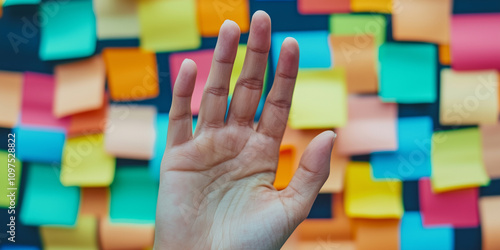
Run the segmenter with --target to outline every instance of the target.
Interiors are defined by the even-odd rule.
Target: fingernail
[[[337,137],[337,133],[336,132],[332,130],[334,134],[332,142],[332,148],[334,144]]]

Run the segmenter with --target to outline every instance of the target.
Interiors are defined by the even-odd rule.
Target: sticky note
[[[424,226],[447,225],[451,225],[455,228],[476,227],[479,225],[478,209],[478,197],[479,193],[477,188],[469,188],[439,193],[433,193],[430,180],[427,178],[423,178],[419,180],[419,195],[420,205]]]
[[[397,119],[398,109],[396,104],[386,103],[382,103],[378,97],[374,96],[350,96],[348,99],[348,120],[345,126],[337,130],[338,136],[335,143],[340,153],[346,155],[356,155],[367,154],[378,151],[393,151],[397,149]]]
[[[331,34],[337,36],[351,36],[353,35],[357,37],[356,44],[358,46],[362,45],[365,46],[367,42],[366,40],[371,35],[375,37],[375,42],[378,47],[385,42],[386,38],[386,20],[384,16],[379,14],[334,14],[330,16],[329,25],[329,29]]]
[[[320,14],[341,13],[346,13],[350,12],[350,0],[298,0],[297,2],[298,12],[301,14]]]
[[[296,81],[295,90],[293,94],[293,99],[290,111],[289,124],[292,128],[299,129],[314,129],[340,127],[345,125],[347,121],[347,93],[345,83],[345,75],[343,70],[335,69],[319,70],[300,70]]]
[[[108,153],[117,157],[148,160],[152,158],[154,149],[155,137],[156,108],[154,106],[124,105],[111,105],[109,109],[107,120],[109,124],[113,124],[114,126],[107,126],[105,130],[105,148]],[[138,133],[131,133],[131,131],[135,131]]]
[[[392,0],[351,0],[351,10],[354,12],[376,12],[387,13],[391,13],[392,9]]]
[[[195,0],[171,0],[167,1],[161,0],[140,0],[138,4],[140,31],[140,46],[144,49],[157,52],[164,52],[181,50],[196,49],[201,45],[201,40],[198,25]]]
[[[21,124],[26,125],[30,125],[45,126],[63,129],[67,128],[69,124],[69,118],[56,118],[53,114],[53,103],[55,88],[55,81],[53,76],[44,74],[28,72],[24,74],[22,102],[22,107]]]
[[[62,169],[60,178],[61,182],[64,186],[70,186],[93,187],[109,186],[113,180],[115,169],[115,158],[110,155],[105,151],[104,144],[104,138],[103,134],[95,134],[71,138],[66,141],[63,151]]]
[[[197,2],[197,11],[198,25],[202,36],[214,37],[218,35],[221,26],[225,20],[229,19],[237,23],[242,33],[248,33],[250,24],[249,9],[248,0],[227,0],[223,1],[217,0],[201,0]]]
[[[450,65],[452,60],[451,59],[451,52],[450,45],[439,45],[439,60],[441,64],[446,65]]]
[[[23,161],[29,161],[47,163],[60,163],[62,158],[62,152],[65,140],[65,133],[61,130],[49,128],[44,128],[21,126],[14,129],[16,136],[16,150],[17,156]]]
[[[111,99],[115,101],[134,101],[153,98],[158,96],[159,92],[157,66],[156,57],[154,53],[141,50],[138,48],[106,48],[103,52],[105,62],[108,76],[108,83]]]
[[[41,0],[4,0],[3,2],[3,6],[20,5],[24,5],[39,4]]]
[[[329,45],[329,33],[326,31],[305,31],[283,32],[276,32],[272,33],[272,44],[271,53],[274,65],[274,69],[276,69],[279,59],[280,49],[283,42],[287,37],[292,37],[296,39],[299,45],[300,58],[299,59],[299,68],[330,68],[334,65],[331,60],[331,53]]]
[[[234,62],[230,80],[229,96],[231,97],[234,92],[235,87],[237,83],[237,81],[242,71],[247,49],[247,45],[243,44],[239,44],[237,50],[237,54]],[[264,77],[263,89],[265,90],[267,87],[267,77],[268,71],[266,66],[265,76]],[[265,92],[263,90],[263,96]]]
[[[96,217],[85,215],[79,217],[77,223],[74,228],[60,227],[54,227],[42,226],[40,229],[40,233],[43,240],[44,248],[48,250],[69,249],[78,249],[95,250],[99,249],[97,235],[96,233],[98,230]]]
[[[200,108],[202,96],[207,79],[210,72],[211,64],[214,52],[213,48],[208,50],[204,50],[191,52],[178,53],[174,53],[170,55],[170,69],[172,88],[173,90],[182,62],[187,58],[193,60],[197,65],[197,75],[194,89],[191,101],[191,110],[193,115],[197,115]]]
[[[356,240],[356,249],[360,250],[367,249],[371,249],[375,246],[380,249],[384,249],[388,250],[390,249],[399,250],[399,225],[400,221],[397,219],[354,219],[355,230]]]
[[[55,68],[55,88],[53,112],[56,117],[62,117],[78,113],[97,109],[103,105],[104,88],[105,80],[105,72],[104,63],[101,56],[96,56],[91,58],[71,63],[57,65]]]
[[[393,12],[392,17],[392,21],[393,39],[401,41],[417,41],[441,44],[449,44],[450,38],[450,26],[452,11],[452,0],[425,0],[421,1],[403,0],[393,0],[396,11]]]
[[[95,51],[96,47],[96,27],[94,14],[91,1],[72,1],[67,3],[58,5],[58,11],[54,11],[54,3],[49,2],[45,2],[40,5],[40,12],[51,13],[50,20],[45,25],[41,26],[41,32],[39,56],[42,60],[57,60],[84,57],[92,55]]]
[[[484,168],[484,164],[482,160],[481,137],[479,129],[475,128],[445,131],[436,132],[433,134],[432,145],[432,187],[434,192],[443,192],[463,188],[482,186],[489,184],[489,178]]]
[[[352,162],[347,166],[346,175],[345,200],[345,207],[346,213],[349,217],[364,218],[401,218],[403,213],[402,190],[400,181],[376,181],[372,179],[370,171],[370,164],[365,162]]]
[[[4,71],[0,71],[0,89],[3,89],[0,93],[0,112],[3,116],[0,116],[0,127],[5,127],[12,128],[17,124],[20,113],[21,107],[22,87],[23,79],[23,75],[20,73],[10,72]]]
[[[400,229],[400,250],[407,250],[430,249],[454,250],[454,229],[450,226],[423,227],[422,218],[420,212],[405,212],[401,220]]]
[[[451,23],[451,37],[452,65],[453,69],[458,70],[500,69],[500,50],[498,50],[498,38],[500,35],[500,30],[496,28],[500,23],[500,14],[494,14],[480,13],[482,14],[453,15]]]
[[[409,103],[430,103],[435,102],[437,97],[436,90],[437,50],[435,45],[427,44],[397,43],[384,43],[379,50],[379,61],[380,85],[379,96],[386,102]]]
[[[274,186],[277,190],[281,190],[287,187],[292,178],[295,171],[294,161],[296,156],[295,154],[295,150],[294,146],[290,145],[285,145],[280,148],[279,160],[274,182]]]
[[[17,199],[18,197],[22,171],[22,163],[19,159],[15,158],[15,152],[9,156],[9,152],[0,150],[0,160],[2,163],[0,166],[0,172],[4,178],[0,185],[1,190],[0,197],[0,207],[8,208],[13,200],[15,205],[18,203]],[[15,196],[10,196],[11,192],[15,192]]]
[[[72,226],[76,223],[78,212],[80,195],[80,191],[78,187],[65,187],[59,182],[60,166],[32,163],[23,169],[27,172],[26,185],[23,200],[23,208],[20,214],[20,219],[23,224],[34,226],[50,225],[57,226]],[[50,206],[47,205],[48,201],[50,201]]]
[[[112,0],[104,1],[94,0],[93,2],[96,19],[97,33],[97,37],[100,39],[114,39],[135,38],[139,36],[139,23],[137,1],[135,0]]]
[[[333,52],[333,59],[336,68],[343,68],[346,73],[347,89],[349,93],[358,93],[362,94],[371,93],[377,93],[378,87],[378,78],[376,61],[377,61],[374,37],[370,35],[366,37],[362,47],[357,42],[359,38],[353,35],[343,36],[331,35],[331,41]]]
[[[152,179],[147,168],[141,167],[125,167],[117,169],[115,179],[110,187],[110,214],[111,222],[118,223],[154,224],[156,213],[156,204],[158,193],[158,182]],[[140,202],[138,202],[137,197],[141,197]]]
[[[102,102],[103,103],[101,107],[95,110],[79,113],[72,115],[70,119],[70,123],[68,129],[68,136],[73,137],[82,135],[103,133],[105,125],[107,112],[108,108],[108,97],[105,95]]]
[[[156,120],[156,136],[154,148],[154,154],[153,158],[149,161],[149,168],[151,176],[156,180],[160,180],[160,174],[161,164],[166,146],[167,141],[168,129],[169,118],[168,114],[158,114]]]
[[[371,154],[370,160],[373,176],[377,179],[381,179],[394,178],[402,180],[417,180],[423,177],[429,177],[431,174],[431,150],[430,145],[433,132],[433,120],[429,117],[407,117],[398,119],[398,150],[391,152],[376,152]]]
[[[82,215],[90,215],[95,217],[101,219],[108,216],[109,212],[109,188],[105,187],[87,187],[85,188],[81,188],[81,195],[80,208],[79,213]]]
[[[497,93],[499,89],[498,73],[493,70],[482,71],[464,72],[455,71],[450,69],[443,69],[441,72],[441,88],[440,111],[440,123],[444,125],[464,125],[493,124],[498,123],[499,110],[498,103],[499,101]]]
[[[497,152],[500,152],[500,123],[495,125],[484,125],[480,126],[481,137],[482,141],[482,150],[483,160],[485,165],[486,171],[491,179],[496,179],[500,178],[500,154]]]
[[[103,249],[147,249],[145,248],[153,246],[154,238],[154,226],[152,225],[131,224],[119,223],[111,223],[108,218],[104,218],[99,221],[99,237],[101,245]],[[127,235],[127,238],[122,236]]]
[[[482,241],[482,245],[483,249],[488,250],[492,250],[500,248],[500,239],[498,236],[498,231],[500,227],[500,216],[498,212],[500,209],[500,196],[491,196],[489,197],[481,197],[479,200],[480,213],[481,221]]]

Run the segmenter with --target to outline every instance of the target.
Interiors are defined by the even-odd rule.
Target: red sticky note
[[[214,50],[210,49],[208,50],[204,50],[191,52],[175,53],[170,56],[170,66],[172,89],[173,89],[177,77],[182,63],[184,59],[188,58],[194,61],[197,65],[197,76],[194,91],[192,96],[191,105],[191,110],[194,115],[198,114],[200,108],[203,91],[205,85],[210,71]]]
[[[419,196],[421,212],[423,217],[423,222],[424,226],[444,225],[450,225],[456,228],[471,227],[477,227],[479,224],[478,201],[478,188],[471,188],[455,190],[441,193],[433,193],[430,180],[428,178],[424,178],[419,181]]]
[[[44,126],[66,129],[69,125],[69,118],[64,118],[58,119],[53,114],[53,105],[55,86],[55,81],[53,76],[51,75],[29,72],[24,74],[24,81],[22,103],[21,124],[26,125]]]
[[[302,14],[321,14],[342,13],[346,13],[350,12],[350,4],[351,6],[350,0],[298,0],[297,2],[298,8],[298,12]]]

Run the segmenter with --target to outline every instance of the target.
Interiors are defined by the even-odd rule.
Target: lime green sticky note
[[[432,187],[435,192],[442,192],[457,189],[488,185],[490,180],[485,170],[482,157],[481,135],[478,128],[470,128],[468,129],[434,132],[432,142],[432,174],[431,179],[432,183]]]
[[[363,43],[363,35],[370,34],[374,36],[377,45],[380,45],[385,42],[386,36],[386,20],[383,15],[375,14],[363,14],[359,15],[355,14],[332,14],[330,17],[330,30],[331,34],[336,35],[358,35],[359,39],[360,47]]]
[[[156,208],[156,203],[158,195],[158,189],[159,185],[157,181],[151,176],[147,167],[123,167],[117,169],[114,181],[110,187],[110,218],[112,223],[126,223],[149,224],[155,224]]]
[[[67,139],[63,150],[62,169],[60,178],[62,185],[67,186],[96,187],[107,187],[112,183],[115,171],[115,158],[110,155],[105,151],[103,134],[97,134],[93,135],[89,135]]]
[[[347,93],[345,83],[345,74],[343,70],[339,69],[324,69],[319,70],[299,70],[290,111],[289,124],[293,129],[318,129],[340,127],[345,125],[347,120]]]
[[[92,55],[95,51],[97,39],[96,36],[96,29],[95,18],[91,1],[69,1],[62,4],[57,4],[53,2],[46,2],[41,4],[40,8],[40,12],[47,13],[53,13],[48,19],[46,24],[41,27],[41,37],[39,55],[42,60],[57,60],[84,57]],[[54,4],[58,7],[57,11],[54,10]]]
[[[230,84],[229,95],[233,95],[235,87],[237,83],[237,81],[242,71],[245,58],[246,54],[247,46],[246,44],[240,44],[239,46],[238,44],[237,54],[234,63],[230,80]],[[265,76],[264,77],[263,90],[267,89],[266,88],[267,84],[267,77],[268,71],[266,66]]]
[[[60,170],[59,166],[32,163],[25,167],[23,171],[27,171],[27,176],[22,208],[20,216],[21,221],[26,225],[35,226],[49,225],[56,226],[73,226],[77,219],[80,200],[80,189],[77,187],[64,187],[59,180]]]
[[[6,208],[10,206],[12,200],[13,201],[13,205],[17,204],[17,200],[19,192],[19,186],[21,179],[22,163],[19,159],[15,158],[15,153],[9,156],[9,152],[0,150],[0,172],[1,176],[0,178],[5,179],[0,182],[0,189],[1,187],[0,196],[0,207]]]
[[[198,48],[201,44],[201,37],[198,29],[197,20],[196,7],[195,0],[139,0],[138,8],[140,28],[140,46],[144,49],[157,52],[163,52],[183,50],[194,49]]]

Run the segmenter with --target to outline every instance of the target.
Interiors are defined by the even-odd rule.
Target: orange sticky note
[[[5,127],[12,128],[17,124],[21,108],[22,90],[23,75],[20,73],[0,71],[0,115],[0,127]]]
[[[98,188],[81,188],[80,215],[92,215],[98,218],[103,218],[109,214],[109,189],[106,187],[102,187]]]
[[[242,33],[248,32],[249,28],[249,9],[248,0],[198,0],[198,23],[201,35],[210,37],[217,36],[222,23],[227,19],[231,20],[237,23]]]
[[[145,51],[138,48],[105,48],[103,54],[106,65],[108,77],[108,82],[111,98],[113,101],[130,101],[147,99],[157,97],[159,93],[158,79],[156,57],[154,53]]]
[[[350,0],[297,0],[298,12],[301,14],[321,14],[342,13],[346,13],[350,12]]]
[[[361,44],[359,36],[355,35],[345,36],[341,36],[331,35],[331,43],[333,50],[333,55],[334,67],[344,68],[346,73],[347,87],[348,93],[376,93],[378,89],[378,77],[376,61],[377,61],[375,39],[373,35],[364,36]]]
[[[91,58],[75,62],[65,64],[61,64],[55,67],[55,76],[56,82],[54,98],[53,112],[56,117],[62,117],[77,113],[98,109],[102,105],[104,93],[105,73],[104,63],[100,55]]]
[[[387,13],[391,13],[392,9],[392,0],[351,0],[351,8],[352,12],[376,12]]]
[[[370,250],[374,248],[375,245],[377,249],[392,250],[390,249],[399,250],[399,220],[395,219],[357,219],[352,222],[355,228],[356,248],[358,250]]]
[[[99,236],[102,249],[107,250],[127,250],[144,249],[148,247],[152,247],[154,240],[154,225],[128,224],[121,223],[119,224],[114,224],[110,223],[109,218],[105,218],[100,220],[99,225]]]
[[[108,99],[106,95],[104,95],[103,100],[103,105],[99,109],[76,114],[70,117],[70,124],[68,130],[68,137],[73,137],[83,135],[103,133],[106,121],[106,117],[108,108]]]
[[[441,44],[449,44],[450,38],[450,26],[452,11],[452,0],[420,0],[416,1],[412,0],[394,0],[394,9],[392,17],[393,36],[395,40],[408,41],[417,41]]]
[[[480,129],[482,140],[482,148],[483,160],[485,165],[486,171],[491,179],[500,178],[500,153],[499,155],[500,149],[500,124],[493,125],[481,125]]]
[[[451,52],[450,45],[446,44],[447,45],[439,45],[439,60],[441,64],[446,65],[450,65],[451,63]]]
[[[279,160],[275,179],[274,183],[274,187],[279,190],[281,190],[287,187],[293,176],[295,168],[294,164],[295,152],[295,147],[291,145],[282,145],[280,151]]]
[[[500,196],[486,196],[479,199],[480,214],[481,220],[482,246],[484,250],[493,250],[500,249],[500,237],[498,237],[500,234]]]

